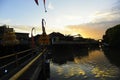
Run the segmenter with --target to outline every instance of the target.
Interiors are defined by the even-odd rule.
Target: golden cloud
[[[69,31],[73,32],[72,33],[76,32],[74,33],[80,34],[84,37],[87,38],[91,38],[98,39],[102,38],[102,37],[104,33],[104,29],[102,29],[100,25],[88,24],[82,24],[80,25],[70,25],[66,27],[70,30]]]

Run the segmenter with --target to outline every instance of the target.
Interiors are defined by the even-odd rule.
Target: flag
[[[35,0],[36,4],[39,5],[38,0]]]
[[[47,12],[45,3],[47,2],[44,0],[43,0],[44,4],[45,12]]]
[[[45,6],[46,2],[47,1],[43,0],[45,12],[47,12],[46,8],[46,4]],[[35,0],[35,2],[38,6],[39,5],[38,0]]]
[[[45,6],[45,2],[47,1],[43,0]]]

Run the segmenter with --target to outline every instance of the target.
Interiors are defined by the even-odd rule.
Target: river
[[[120,60],[119,56],[120,54],[120,50],[114,50],[98,48],[85,48],[69,49],[62,48],[62,49],[53,50],[53,56],[50,62],[50,80],[120,80]]]

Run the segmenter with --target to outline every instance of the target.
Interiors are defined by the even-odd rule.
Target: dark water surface
[[[50,76],[51,76],[50,80],[120,80],[120,58],[119,53],[120,55],[120,50],[114,50],[104,49],[104,50],[100,48],[96,49],[91,49],[89,48],[83,49],[77,48],[79,49],[69,49],[61,48],[63,49],[58,48],[60,49],[54,49],[52,53],[53,53],[53,58],[52,58],[50,66],[51,70]]]

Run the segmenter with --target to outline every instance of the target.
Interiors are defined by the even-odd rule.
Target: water
[[[119,56],[120,52],[120,50],[114,50],[104,49],[104,50],[100,48],[96,49],[69,49],[64,50],[64,48],[61,49],[57,50],[53,50],[53,57],[51,61],[50,68],[51,70],[50,77],[51,75],[50,80],[120,80],[120,60],[118,56]]]

